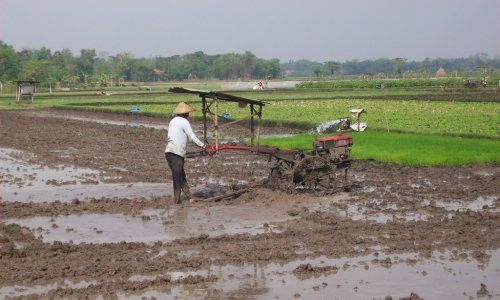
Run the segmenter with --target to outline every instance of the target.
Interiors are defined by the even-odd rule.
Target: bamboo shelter
[[[176,93],[185,93],[198,95],[201,99],[202,104],[203,126],[203,135],[205,142],[207,139],[207,132],[208,128],[207,123],[209,117],[213,117],[215,136],[215,145],[218,150],[219,144],[219,128],[223,126],[227,126],[235,124],[249,118],[250,120],[250,139],[251,145],[257,144],[258,147],[260,140],[260,134],[262,123],[262,116],[263,106],[267,103],[263,101],[251,99],[213,91],[206,91],[183,88],[184,87],[174,87],[169,89],[169,92]],[[239,108],[244,108],[249,107],[249,116],[245,118],[228,122],[221,125],[219,125],[219,101],[232,102],[238,103]],[[257,126],[255,129],[255,118],[257,118]]]

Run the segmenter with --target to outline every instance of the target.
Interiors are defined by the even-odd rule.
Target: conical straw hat
[[[185,114],[194,111],[194,109],[189,105],[184,102],[180,102],[175,108],[173,111],[173,113],[177,115],[181,114]]]

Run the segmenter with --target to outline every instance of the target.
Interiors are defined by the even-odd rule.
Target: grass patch
[[[362,159],[372,159],[385,162],[392,162],[404,165],[421,166],[461,165],[468,164],[500,162],[500,141],[494,140],[431,135],[392,133],[373,131],[369,131],[362,133],[350,133],[353,137],[354,143],[351,154],[353,158]],[[261,144],[276,146],[285,149],[290,149],[294,148],[307,150],[311,150],[314,135],[305,134],[290,137],[278,138],[261,138]]]
[[[484,103],[482,94],[465,92],[463,97],[478,100],[473,102],[467,101],[456,102],[444,99],[449,95],[435,88],[413,88],[331,90],[297,89],[258,91],[237,91],[229,93],[246,97],[264,100],[269,102],[264,109],[263,118],[265,124],[292,126],[309,129],[322,122],[337,119],[348,114],[350,108],[364,107],[369,112],[362,118],[369,124],[369,131],[361,134],[353,134],[355,143],[352,153],[354,158],[368,159],[412,165],[452,165],[495,162],[499,162],[500,139],[500,128],[497,120],[500,113],[500,104],[497,100]],[[172,110],[179,101],[186,101],[197,109],[192,116],[196,118],[201,118],[201,103],[197,96],[186,94],[164,94],[145,92],[130,94],[125,89],[119,91],[123,93],[110,96],[99,96],[90,91],[72,94],[59,93],[36,98],[34,104],[24,101],[19,104],[15,102],[14,96],[0,97],[0,109],[26,109],[55,108],[126,113],[130,113],[130,108],[136,106],[140,108],[139,114],[154,116],[170,116]],[[301,135],[292,138],[276,139],[263,139],[264,143],[286,148],[298,148],[307,149],[311,147],[313,135]],[[234,103],[221,103],[219,113],[230,113],[232,119],[248,116],[249,110],[240,108]],[[422,96],[422,100],[404,99],[407,95]],[[439,100],[427,101],[428,95],[435,96]],[[387,126],[394,132],[404,133],[385,133]],[[465,136],[475,138],[459,138]]]
[[[394,88],[385,90],[368,89],[336,91],[330,90],[299,89],[235,92],[234,94],[268,101],[263,113],[263,121],[268,124],[297,127],[305,129],[311,129],[320,123],[348,115],[348,109],[364,107],[368,112],[362,119],[368,123],[370,131],[384,131],[389,127],[391,131],[397,132],[500,139],[500,128],[497,120],[500,113],[500,104],[492,94],[464,93],[459,92],[464,98],[457,102],[446,100],[438,100],[455,94],[444,94],[438,90],[413,88]],[[83,95],[65,95],[61,93],[54,97],[40,97],[32,104],[23,100],[22,104],[15,103],[14,97],[8,98],[0,98],[0,109],[22,109],[49,108],[53,107],[94,111],[129,113],[131,107],[136,106],[140,108],[139,114],[154,116],[170,116],[172,110],[179,101],[186,101],[195,107],[194,117],[201,118],[201,103],[196,95],[184,94],[162,94],[145,92],[137,94],[114,94],[110,96],[100,96],[90,93]],[[227,113],[234,119],[247,116],[250,110],[240,108],[234,103],[222,103],[219,108],[220,114]],[[411,94],[423,98],[419,100],[403,98]]]
[[[377,79],[363,80],[359,79],[343,80],[328,80],[306,81],[297,84],[296,87],[301,88],[380,88],[382,85],[387,88],[416,87],[450,86],[463,86],[463,78],[459,77],[448,77],[446,78],[421,78]],[[490,82],[496,82],[494,79]]]
[[[368,124],[371,130],[384,131],[388,124],[391,130],[403,132],[478,137],[489,137],[496,138],[500,137],[500,131],[496,120],[500,112],[500,104],[492,102],[460,102],[413,100],[390,100],[334,99],[326,100],[280,101],[272,101],[264,107],[263,120],[286,126],[300,124],[304,128],[312,128],[322,122],[338,119],[339,117],[348,115],[348,110],[352,108],[365,108],[368,113],[362,117]],[[124,97],[118,100],[109,98],[105,103],[100,97],[98,101],[82,101],[76,104],[76,100],[61,106],[71,106],[96,111],[128,112],[131,106],[138,106],[143,114],[163,116],[169,115],[178,101],[188,101],[197,109],[192,115],[201,117],[201,103],[196,97],[185,95],[174,94],[154,97]],[[220,113],[228,113],[234,118],[240,118],[248,115],[248,109],[241,109],[234,103],[221,103],[218,108]]]

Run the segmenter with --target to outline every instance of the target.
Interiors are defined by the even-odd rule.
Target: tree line
[[[19,79],[24,80],[36,80],[42,82],[66,86],[86,84],[90,85],[101,84],[99,85],[119,84],[127,81],[142,82],[197,79],[201,80],[214,79],[262,79],[270,76],[274,78],[279,77],[281,72],[280,62],[277,58],[268,60],[256,57],[252,52],[208,55],[200,51],[183,55],[176,55],[168,57],[136,58],[131,53],[125,52],[113,56],[105,53],[97,53],[95,49],[82,49],[78,55],[74,55],[69,48],[55,51],[48,48],[15,50],[12,46],[0,41],[0,81],[6,82]]]
[[[350,60],[343,62],[331,61],[327,61],[323,63],[307,60],[290,61],[281,65],[285,76],[294,77],[313,77],[344,76],[355,75],[369,77],[430,77],[435,76],[436,72],[441,68],[446,72],[448,76],[467,76],[492,75],[500,70],[500,57],[490,57],[485,54],[478,54],[465,58],[439,58],[433,59],[427,58],[421,61],[409,61],[404,58],[392,58],[394,59],[383,58],[372,60]]]
[[[500,69],[500,57],[491,58],[483,53],[465,58],[441,59],[426,59],[422,61],[408,61],[404,58],[365,60],[351,60],[343,62],[334,61],[318,62],[307,60],[299,60],[282,63],[277,59],[262,59],[250,52],[209,55],[201,51],[187,54],[164,57],[160,56],[147,58],[133,56],[129,51],[112,55],[103,52],[97,53],[95,49],[82,49],[78,55],[73,54],[69,48],[53,51],[45,46],[39,49],[23,49],[16,51],[13,46],[0,41],[0,84],[15,80],[35,80],[54,86],[98,85],[102,86],[117,85],[127,82],[178,81],[182,80],[239,79],[257,79],[287,77],[316,77],[354,75],[386,77],[405,77],[432,76],[441,66],[450,75],[460,75],[482,72],[490,73]]]

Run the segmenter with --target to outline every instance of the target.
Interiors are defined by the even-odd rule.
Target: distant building
[[[443,67],[440,67],[436,72],[436,77],[443,77],[447,76],[447,74]]]
[[[160,69],[155,68],[153,71],[153,73],[155,81],[159,81],[164,79],[165,71]]]

